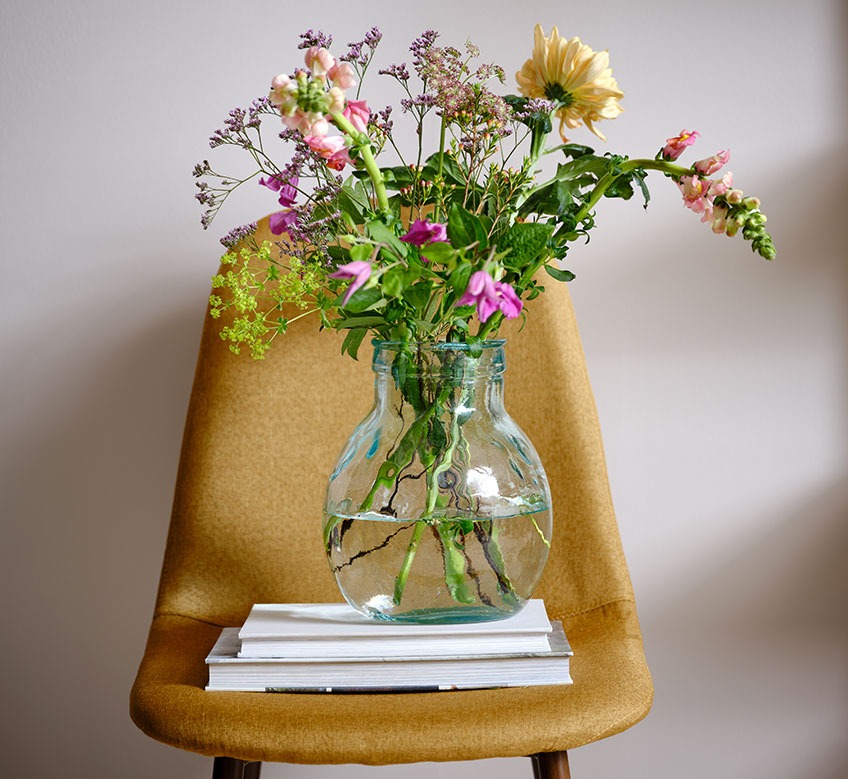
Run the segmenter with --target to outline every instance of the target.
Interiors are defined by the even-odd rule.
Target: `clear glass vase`
[[[375,402],[371,411],[352,433],[329,480],[324,511],[324,542],[332,572],[345,599],[361,613],[386,620],[419,623],[447,623],[498,620],[518,612],[531,596],[541,576],[550,547],[552,524],[550,493],[544,469],[532,444],[503,408],[504,341],[489,341],[473,349],[462,343],[406,344],[376,341],[372,366],[375,376]]]

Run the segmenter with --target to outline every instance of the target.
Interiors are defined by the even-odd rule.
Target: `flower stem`
[[[388,198],[383,178],[372,151],[369,140],[362,141],[363,133],[358,132],[348,119],[340,113],[331,114],[333,121],[340,130],[353,139],[360,154],[365,167],[372,181],[380,210],[387,213],[389,209]]]
[[[647,170],[658,170],[674,178],[678,178],[685,175],[694,175],[694,170],[662,160],[650,159],[635,159],[623,162],[615,172],[609,172],[600,179],[593,189],[589,199],[586,203],[575,215],[575,222],[578,226],[600,200],[608,188],[621,176],[640,168]]]

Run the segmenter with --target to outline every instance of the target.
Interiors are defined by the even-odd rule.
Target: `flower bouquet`
[[[211,286],[210,315],[223,318],[221,336],[236,354],[244,348],[259,360],[294,319],[312,316],[321,328],[346,331],[341,350],[355,359],[366,336],[372,335],[377,394],[374,408],[353,433],[330,479],[325,506],[324,545],[342,592],[355,608],[381,618],[412,621],[499,619],[521,609],[541,576],[551,538],[550,493],[538,455],[502,406],[503,341],[497,338],[503,321],[526,316],[525,304],[544,292],[544,283],[570,282],[575,276],[562,265],[572,244],[590,234],[602,198],[648,199],[647,174],[654,170],[679,189],[683,203],[716,233],[741,236],[766,260],[776,255],[759,202],[735,187],[725,150],[686,166],[678,160],[700,135],[686,129],[663,143],[653,158],[631,159],[570,141],[565,134],[582,125],[603,141],[596,124],[620,115],[622,93],[610,69],[608,54],[536,26],[533,52],[516,75],[518,94],[498,94],[506,74],[497,64],[479,63],[480,52],[470,41],[463,49],[437,45],[438,34],[429,30],[412,42],[410,63],[387,65],[378,72],[399,86],[401,114],[416,139],[413,153],[403,153],[392,106],[377,110],[362,96],[363,80],[373,65],[381,34],[375,27],[336,58],[330,37],[311,30],[300,36],[305,65],[273,78],[269,95],[231,113],[210,146],[234,145],[246,151],[253,162],[246,176],[221,175],[206,160],[194,168],[206,228],[234,189],[254,180],[274,194],[280,207],[267,221],[276,242],[256,240],[256,224],[235,228],[221,240],[227,251]],[[269,120],[289,153],[280,155],[262,137]],[[541,162],[550,155],[559,161],[553,174],[541,177]],[[425,152],[425,131],[432,123],[438,147]]]

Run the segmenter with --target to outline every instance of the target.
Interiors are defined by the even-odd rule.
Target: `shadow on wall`
[[[136,322],[144,316],[146,323],[92,357],[85,353],[85,373],[80,375],[80,352],[63,352],[49,368],[52,386],[39,388],[39,418],[26,421],[25,434],[5,443],[15,460],[9,460],[2,492],[9,511],[2,568],[10,583],[4,653],[3,701],[8,715],[4,729],[4,763],[8,774],[22,779],[67,776],[132,779],[162,774],[163,748],[136,731],[128,716],[128,694],[145,644],[168,525],[183,424],[192,379],[202,315],[196,290],[180,289],[162,304],[153,325],[141,302],[123,301],[125,313]],[[168,748],[170,773],[188,778],[209,776],[206,760]]]

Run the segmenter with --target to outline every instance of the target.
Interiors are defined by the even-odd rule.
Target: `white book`
[[[239,656],[238,628],[225,628],[206,660],[209,672],[208,691],[234,691],[324,693],[422,692],[505,687],[572,684],[569,670],[571,649],[559,622],[554,622],[547,651],[512,656],[484,655],[473,657],[423,657],[403,659],[376,656],[367,659],[333,660],[318,658],[245,658]]]
[[[240,658],[351,658],[429,656],[473,656],[481,654],[514,654],[548,651],[551,626],[542,599],[532,599],[520,612],[503,620],[458,624],[409,624],[376,620],[362,615],[346,603],[310,604],[255,604],[239,633],[241,643]]]

